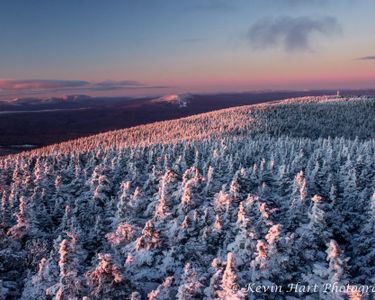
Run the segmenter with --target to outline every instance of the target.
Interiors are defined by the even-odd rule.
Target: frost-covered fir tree
[[[200,281],[199,275],[195,268],[189,262],[185,264],[184,271],[184,272],[182,276],[180,284],[178,288],[178,291],[176,296],[178,300],[190,300],[200,298],[204,297],[203,296],[203,285]]]
[[[130,294],[130,289],[125,279],[121,273],[118,266],[114,263],[110,254],[98,254],[98,260],[97,265],[91,270],[86,273],[87,284],[88,286],[89,295],[95,299],[103,299],[124,298]]]

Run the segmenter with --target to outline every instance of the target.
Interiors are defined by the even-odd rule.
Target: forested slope
[[[323,294],[323,290],[287,294],[288,283],[298,283],[322,287],[326,284],[357,286],[375,284],[375,122],[375,99],[364,97],[354,99],[327,97],[307,97],[268,104],[230,109],[98,135],[0,159],[0,280],[1,294],[6,299],[150,299],[300,299],[345,299],[356,296],[348,289],[342,292]],[[251,283],[267,286],[282,285],[286,289],[278,293],[267,292],[255,293],[235,288],[244,288]]]

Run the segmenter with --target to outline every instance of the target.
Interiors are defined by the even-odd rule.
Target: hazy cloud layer
[[[115,89],[132,88],[144,88],[149,86],[137,81],[128,81],[130,80],[122,81],[117,81],[107,80],[109,81],[105,81],[91,84],[91,88],[97,90],[111,90]]]
[[[111,80],[100,82],[92,82],[76,80],[18,80],[0,79],[0,91],[6,91],[4,92],[15,91],[34,91],[38,90],[55,91],[73,90],[88,91],[101,91],[108,90],[125,89],[148,88],[161,88],[163,87],[147,85],[143,83],[136,81],[132,81],[128,80],[124,81],[111,81]]]
[[[82,87],[90,83],[86,81],[72,80],[14,80],[0,79],[0,89],[5,90],[21,90],[44,89],[68,88]]]
[[[247,36],[251,44],[254,49],[264,49],[281,46],[287,51],[309,51],[313,50],[311,44],[312,35],[320,35],[329,37],[340,32],[340,27],[336,19],[332,17],[317,18],[303,17],[286,17],[275,18],[264,18],[253,24],[249,30]]]
[[[375,60],[375,56],[366,56],[358,58],[358,60]]]

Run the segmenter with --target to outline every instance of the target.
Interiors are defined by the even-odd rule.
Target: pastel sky
[[[371,88],[375,88],[375,0],[147,0],[66,0],[62,1],[40,0],[13,0],[0,2],[0,98],[42,93],[57,94],[131,95],[164,94],[171,91],[192,92],[242,91],[268,89]]]

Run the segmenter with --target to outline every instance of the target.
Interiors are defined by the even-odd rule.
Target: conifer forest
[[[0,158],[0,299],[50,300],[81,299],[183,300],[194,299],[373,299],[375,291],[375,97],[318,96],[297,98],[262,104],[230,108],[169,121],[164,121],[100,134]],[[337,287],[335,292],[324,290]],[[303,289],[293,288],[298,283]],[[272,288],[280,288],[275,294]]]

